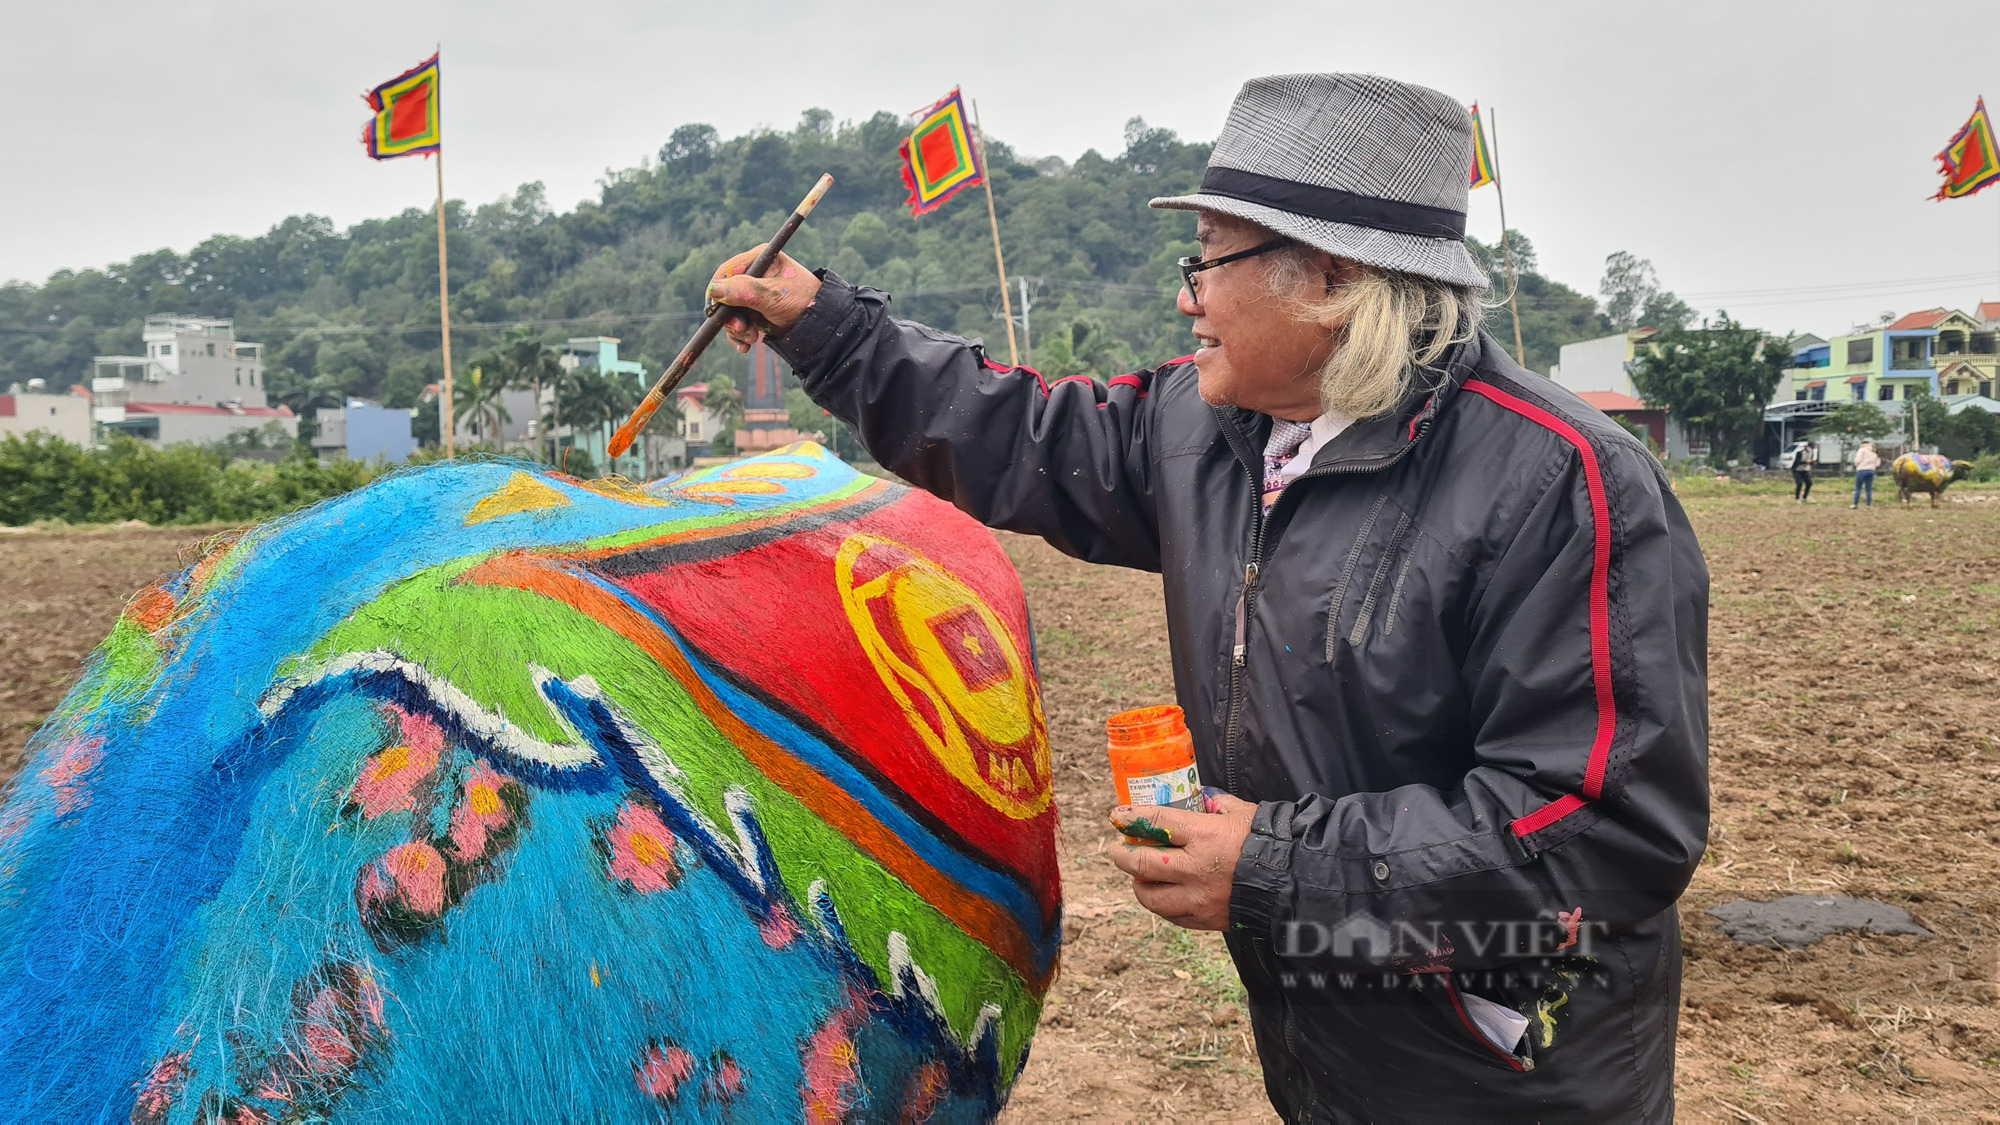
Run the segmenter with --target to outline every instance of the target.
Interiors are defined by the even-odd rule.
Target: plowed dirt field
[[[1688,501],[1714,575],[1711,641],[1713,826],[1708,856],[1682,905],[1687,957],[1679,1055],[1680,1118],[1692,1121],[2000,1121],[2000,506],[1975,493],[1940,508],[1852,510],[1833,503],[1800,507],[1768,495]],[[1034,612],[1056,758],[1068,919],[1065,961],[1030,1062],[1006,1115],[1010,1120],[1269,1119],[1235,976],[1214,935],[1179,932],[1141,911],[1103,854],[1114,838],[1102,815],[1111,801],[1100,723],[1113,710],[1172,699],[1157,577],[1075,563],[1034,541],[1007,536]],[[10,578],[0,615],[0,779],[15,771],[28,735],[58,699],[131,591],[168,569],[207,532],[147,529],[0,535],[0,566]],[[1831,936],[1800,952],[1747,947],[1725,938],[1703,910],[1723,902],[1823,891],[1902,905],[1934,938]]]

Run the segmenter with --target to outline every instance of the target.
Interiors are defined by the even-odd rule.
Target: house
[[[64,441],[87,448],[93,444],[90,397],[80,386],[76,394],[47,394],[45,380],[32,378],[25,386],[13,383],[6,394],[0,394],[0,438],[26,435],[35,431],[44,431]]]
[[[2000,302],[1983,302],[1974,316],[1942,306],[1885,318],[1881,324],[1860,326],[1819,346],[1816,336],[1795,341],[1794,361],[1765,415],[1767,427],[1781,449],[1811,432],[1818,419],[1845,402],[1870,402],[1895,419],[1887,428],[1902,428],[1907,439],[1906,402],[1920,392],[1940,399],[1955,412],[1967,408],[2000,410],[1993,393],[2000,368]],[[1836,437],[1819,438],[1821,465],[1838,465],[1844,447]],[[1885,452],[1901,448],[1897,438],[1878,443]]]
[[[713,440],[722,428],[723,420],[703,405],[709,388],[707,383],[683,384],[675,391],[674,399],[681,416],[680,420],[672,426],[673,435],[683,442],[689,464],[696,458],[713,456]]]
[[[157,445],[219,442],[235,432],[273,427],[296,439],[298,419],[287,406],[271,407],[266,396],[260,344],[235,340],[232,320],[176,316],[149,316],[142,328],[143,356],[95,356],[91,387],[93,421],[107,432],[122,432]]]
[[[1559,362],[1551,368],[1549,377],[1558,384],[1578,394],[1598,409],[1644,428],[1656,449],[1672,462],[1705,455],[1705,448],[1697,448],[1689,442],[1684,429],[1665,409],[1648,406],[1638,393],[1631,378],[1636,356],[1658,330],[1642,327],[1626,332],[1561,346]]]
[[[416,451],[417,443],[412,433],[412,411],[386,408],[364,399],[349,398],[342,408],[322,408],[316,412],[317,432],[310,443],[320,460],[329,461],[343,458],[360,461],[380,460],[389,464],[402,464]]]
[[[1877,326],[1861,326],[1830,341],[1830,363],[1825,369],[1795,373],[1792,398],[1796,401],[1870,401],[1880,403],[1905,401],[1920,389],[1935,397],[1965,393],[1990,393],[2000,355],[2000,328],[1964,313],[1940,307],[1914,312]]]

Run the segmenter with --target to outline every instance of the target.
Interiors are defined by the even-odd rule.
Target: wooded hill
[[[556,215],[538,182],[483,206],[448,205],[455,357],[461,362],[497,344],[507,328],[525,322],[549,339],[598,334],[622,337],[625,352],[657,372],[685,340],[701,312],[704,287],[717,262],[766,238],[818,173],[830,170],[838,184],[790,247],[795,257],[892,292],[897,314],[985,340],[1004,359],[1005,333],[983,200],[972,190],[919,220],[908,214],[897,152],[907,124],[888,112],[854,124],[812,108],[791,132],[761,132],[725,140],[706,124],[677,127],[651,162],[606,176],[597,199]],[[264,343],[271,396],[301,411],[355,395],[406,408],[440,375],[434,212],[416,208],[340,230],[322,216],[295,216],[253,239],[219,234],[184,254],[163,248],[102,269],[59,272],[42,284],[0,285],[0,387],[40,376],[56,390],[90,379],[92,355],[137,353],[143,316],[172,313],[235,318],[239,338]],[[988,154],[1010,274],[1030,281],[1034,363],[1047,374],[1118,373],[1184,353],[1191,347],[1186,322],[1174,311],[1175,257],[1194,252],[1192,214],[1147,209],[1148,198],[1190,190],[1199,180],[1210,149],[1134,119],[1126,127],[1124,152],[1031,160],[995,139]],[[1527,238],[1513,236],[1529,365],[1546,370],[1560,344],[1609,330],[1594,300],[1539,274]],[[741,358],[716,348],[696,374],[735,369]],[[1489,324],[1511,346],[1513,328],[1500,307]]]

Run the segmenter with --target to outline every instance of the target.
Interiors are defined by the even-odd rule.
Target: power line
[[[513,319],[494,321],[455,321],[453,335],[506,330],[521,326],[535,328],[586,327],[600,325],[702,320],[704,313],[694,311],[623,313],[601,312],[578,317]],[[323,322],[308,324],[265,324],[243,323],[239,318],[237,328],[246,335],[299,334],[310,332],[326,335],[392,335],[409,332],[433,332],[437,326],[434,321],[387,323]],[[1161,297],[1162,291],[1157,287],[1080,279],[1028,279],[1037,283],[1057,287]],[[908,299],[997,289],[994,281],[906,289],[892,295]],[[66,330],[63,324],[0,325],[0,332],[54,334]]]

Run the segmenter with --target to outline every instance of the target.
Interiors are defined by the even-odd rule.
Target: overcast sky
[[[762,126],[789,129],[808,105],[848,118],[919,108],[958,83],[979,102],[988,132],[1029,155],[1119,151],[1123,123],[1135,114],[1192,139],[1212,139],[1244,77],[1296,70],[1363,70],[1423,83],[1496,109],[1510,222],[1533,239],[1548,275],[1594,293],[1606,254],[1625,248],[1654,262],[1664,283],[1708,311],[1720,306],[1763,328],[1832,334],[1883,312],[2000,299],[2000,187],[1968,200],[1935,203],[1935,156],[1985,92],[2000,96],[1994,0],[1894,2],[1448,3],[1045,0],[914,4],[601,0],[360,3],[176,0],[166,3],[0,0],[8,62],[1,72],[0,278],[42,279],[55,269],[101,266],[163,245],[183,251],[215,232],[256,235],[290,213],[324,213],[342,225],[431,202],[432,170],[425,161],[368,162],[356,139],[367,112],[358,95],[444,46],[448,193],[477,203],[539,179],[560,209],[595,194],[598,178],[652,154],[677,124],[706,121],[730,136]],[[1497,235],[1496,199],[1490,187],[1473,194],[1471,233]]]

